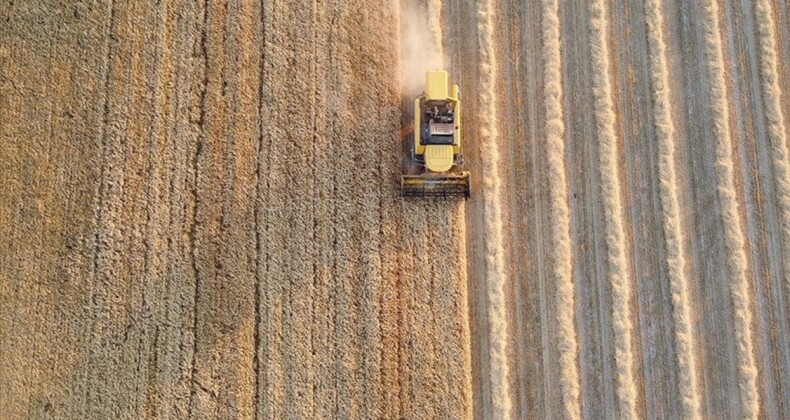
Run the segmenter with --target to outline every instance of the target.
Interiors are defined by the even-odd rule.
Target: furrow
[[[675,153],[675,129],[672,117],[672,104],[670,100],[670,89],[663,21],[662,0],[647,0],[646,8],[653,104],[659,156],[659,183],[664,236],[667,255],[667,265],[672,301],[674,330],[677,349],[677,359],[683,417],[691,419],[700,418],[700,407],[697,380],[697,361],[691,320],[688,285],[686,274],[686,258],[683,248],[683,233],[679,213]]]
[[[636,418],[636,388],[634,383],[632,342],[631,301],[631,279],[629,274],[624,231],[618,157],[620,153],[617,136],[614,130],[616,119],[611,88],[608,40],[608,28],[606,2],[602,0],[595,0],[590,4],[591,54],[593,69],[593,90],[596,128],[600,148],[601,196],[603,203],[605,222],[605,236],[607,248],[607,273],[612,289],[612,320],[615,338],[616,389],[620,418]]]
[[[563,417],[573,419],[580,418],[578,358],[578,346],[574,322],[575,316],[575,306],[574,287],[572,279],[572,259],[570,241],[570,219],[568,197],[568,187],[565,164],[565,128],[562,102],[563,92],[559,8],[559,0],[542,0],[542,57],[544,64],[544,99],[546,116],[545,123],[548,174],[547,178],[550,182],[549,202],[551,211],[551,243],[550,256],[551,276],[557,288],[557,308],[556,319],[559,331],[559,356],[561,368],[559,383],[562,395],[563,407]]]
[[[480,59],[480,95],[479,99],[480,121],[480,134],[478,140],[481,144],[483,168],[483,200],[485,209],[484,216],[486,268],[485,280],[487,284],[491,364],[490,369],[490,376],[492,395],[492,411],[495,418],[510,418],[512,414],[512,405],[509,387],[508,342],[508,332],[504,291],[506,279],[504,259],[504,251],[501,203],[501,182],[499,176],[499,161],[496,95],[496,68],[498,64],[495,54],[495,28],[493,20],[494,5],[492,0],[488,0],[478,4],[478,36]]]
[[[744,247],[744,237],[739,216],[737,194],[734,178],[734,165],[728,106],[727,87],[725,76],[723,49],[719,23],[720,10],[716,0],[706,0],[703,4],[702,16],[707,68],[710,77],[711,101],[716,142],[715,154],[715,171],[717,179],[718,195],[722,210],[722,220],[727,253],[724,257],[729,271],[735,323],[735,335],[738,363],[738,385],[740,405],[740,417],[745,418],[757,418],[759,414],[759,397],[756,384],[757,370],[753,352],[752,313],[748,281],[746,276],[747,262]]]

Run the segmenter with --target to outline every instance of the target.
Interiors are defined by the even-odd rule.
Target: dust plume
[[[443,49],[443,36],[441,22],[442,1],[431,0],[427,9],[401,9],[401,17],[403,30],[401,48],[401,66],[403,89],[406,94],[415,95],[423,91],[425,80],[425,74],[428,70],[444,68],[444,63],[450,61],[445,59]]]

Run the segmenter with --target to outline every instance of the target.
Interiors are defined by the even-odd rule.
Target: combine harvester
[[[470,197],[470,173],[462,170],[463,160],[461,152],[461,110],[458,85],[453,85],[452,90],[448,92],[448,72],[441,70],[427,71],[425,92],[415,100],[414,119],[414,133],[410,161],[404,164],[404,172],[401,178],[401,196],[406,197]]]

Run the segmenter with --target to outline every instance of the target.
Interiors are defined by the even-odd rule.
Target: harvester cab
[[[470,177],[467,171],[462,170],[463,162],[461,150],[461,108],[459,88],[455,84],[448,92],[448,73],[442,70],[427,71],[425,92],[415,100],[414,117],[414,138],[410,148],[410,163],[404,166],[404,173],[401,178],[401,195],[405,197],[470,197]]]

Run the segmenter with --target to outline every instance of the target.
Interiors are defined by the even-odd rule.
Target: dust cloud
[[[441,1],[432,1],[429,5],[427,11],[422,9],[401,10],[401,16],[403,31],[402,35],[401,54],[402,88],[405,94],[415,96],[424,90],[425,74],[428,70],[443,69],[446,61],[443,50],[442,29],[440,24],[441,6]]]

